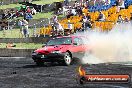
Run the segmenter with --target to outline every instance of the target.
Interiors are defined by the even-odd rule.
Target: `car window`
[[[71,44],[72,42],[71,38],[69,37],[65,37],[61,38],[56,38],[49,40],[50,41],[46,44],[49,45],[56,45],[67,44]]]
[[[78,45],[82,45],[83,43],[83,42],[82,38],[74,38],[73,42],[77,44]]]
[[[74,38],[73,42],[77,44],[78,46],[79,44],[79,39],[78,38]]]

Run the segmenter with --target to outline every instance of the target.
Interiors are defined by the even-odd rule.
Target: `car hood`
[[[62,51],[66,50],[63,48],[67,48],[72,45],[57,45],[53,46],[46,46],[40,49],[38,49],[34,52],[47,54],[52,52],[53,51],[60,51],[60,49],[62,53]],[[63,50],[63,49],[64,49],[65,50]]]

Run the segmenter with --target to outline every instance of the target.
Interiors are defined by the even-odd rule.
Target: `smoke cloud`
[[[97,31],[100,29],[96,29],[92,31],[89,31],[81,33],[75,33],[78,35],[84,35],[88,38],[87,39],[83,39],[84,44],[86,44],[90,47],[86,47],[87,48],[91,47],[90,48],[90,51],[86,51],[86,52],[83,58],[81,59],[83,64],[89,63],[94,64],[100,63],[115,62],[125,62],[132,61],[132,28],[131,24],[117,24],[111,31],[107,32],[101,32]]]

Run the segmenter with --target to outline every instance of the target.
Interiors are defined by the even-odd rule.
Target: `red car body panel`
[[[62,53],[65,52],[73,46],[71,45],[57,45],[55,46],[46,46],[40,49],[38,49],[34,52],[43,53],[41,54],[46,54],[45,51],[49,52],[50,53],[53,51],[61,51]]]

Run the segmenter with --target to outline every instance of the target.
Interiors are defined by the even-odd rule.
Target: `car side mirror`
[[[47,44],[43,44],[42,47],[45,47],[46,45]]]
[[[79,45],[77,43],[73,43],[73,45]]]

